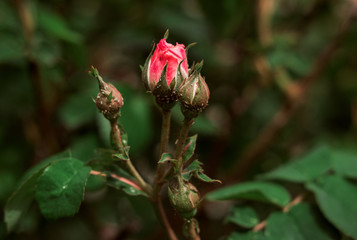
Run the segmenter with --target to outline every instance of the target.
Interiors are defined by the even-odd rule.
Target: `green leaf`
[[[234,232],[226,239],[229,240],[265,240],[267,239],[263,233],[264,232],[253,232],[252,231],[245,233],[240,233]],[[277,238],[276,240],[278,240]]]
[[[335,172],[339,174],[347,177],[356,178],[357,176],[357,153],[352,151],[342,150],[334,150],[332,153],[332,167]]]
[[[49,165],[56,161],[64,158],[68,158],[72,156],[72,154],[70,150],[66,150],[49,157],[42,161],[31,168],[27,171],[20,182],[20,183],[26,180],[32,175],[38,172],[39,171],[41,171]]]
[[[183,152],[183,162],[185,162],[190,159],[193,155],[196,147],[197,134],[193,136],[186,139],[185,144],[185,146]]]
[[[307,183],[306,187],[314,193],[319,207],[327,219],[336,227],[347,235],[357,240],[357,206],[356,202],[357,196],[357,187],[351,183],[338,176],[326,176],[321,178],[315,183]]]
[[[42,169],[32,175],[22,182],[22,183],[10,197],[7,202],[4,209],[5,215],[5,221],[9,232],[13,230],[26,213],[28,210],[31,204],[34,199],[34,191],[37,180],[42,172]]]
[[[55,219],[61,217],[72,216],[77,213],[84,196],[84,191],[90,172],[90,168],[83,165],[83,162],[74,158],[66,158],[56,162],[47,167],[39,178],[37,184],[35,191],[36,199],[38,203],[42,214],[47,218]]]
[[[206,197],[207,200],[222,200],[243,199],[254,200],[271,203],[282,207],[286,206],[290,201],[290,196],[288,192],[282,187],[278,185],[272,183],[264,182],[245,182],[247,183],[236,184],[221,188],[207,194]]]
[[[143,195],[144,196],[149,196],[144,192],[143,192],[137,184],[137,183],[132,180],[129,175],[125,176],[120,176],[109,174],[108,175],[107,182],[109,186],[116,188],[116,189],[124,191],[127,194],[133,196]]]
[[[183,175],[182,173],[183,178],[187,181],[189,181],[189,180],[194,172],[198,171],[202,169],[201,167],[202,163],[197,160],[194,160],[190,165],[183,170]]]
[[[213,179],[208,176],[204,173],[203,174],[203,170],[201,171],[195,171],[194,175],[195,175],[196,178],[202,181],[211,183],[212,182],[216,182],[221,183],[221,181],[219,180]]]
[[[174,160],[172,154],[167,153],[163,153],[158,163],[162,163],[169,162]],[[176,159],[175,161],[177,161]]]
[[[225,220],[226,222],[230,222],[243,227],[247,228],[251,228],[258,224],[259,222],[259,218],[257,214],[253,208],[249,207],[235,207],[230,210],[230,213]]]
[[[276,169],[268,173],[259,176],[260,179],[271,179],[284,180],[294,182],[304,182],[315,179],[317,177],[325,173],[330,169],[331,165],[331,161],[329,149],[325,146],[321,146],[316,148],[312,151],[300,158],[294,161]]]
[[[65,157],[69,157],[71,155],[70,151],[64,151],[59,153],[44,160],[26,172],[22,178],[18,187],[15,192],[11,195],[6,204],[5,209],[5,223],[6,221],[8,231],[12,231],[27,212],[31,204],[34,199],[35,190],[35,186],[39,177],[40,177],[43,172],[45,168],[57,161]]]
[[[188,182],[192,175],[196,177],[198,179],[205,182],[217,182],[221,183],[221,181],[217,180],[211,178],[205,174],[204,175],[204,171],[201,166],[203,164],[197,160],[194,160],[189,166],[184,169],[183,174],[183,178]]]
[[[117,153],[112,155],[113,156],[113,160],[114,159],[122,161],[126,162],[124,161],[129,161],[129,157],[126,153],[126,152],[122,154],[121,153]]]
[[[327,233],[325,229],[321,228],[321,223],[317,217],[318,216],[311,206],[305,203],[292,207],[288,213],[281,213],[279,212],[271,214],[267,220],[265,234],[269,240],[275,240],[279,239],[290,240],[302,240],[319,239],[330,240],[334,239]]]

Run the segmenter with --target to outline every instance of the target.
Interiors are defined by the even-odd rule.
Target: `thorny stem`
[[[170,240],[176,240],[178,239],[175,234],[167,218],[163,205],[162,200],[160,196],[163,183],[165,166],[162,164],[158,164],[157,170],[155,175],[155,179],[153,185],[153,189],[151,197],[152,202],[156,205],[156,209],[157,213],[161,220],[166,230]],[[168,151],[168,147],[170,128],[171,110],[162,110],[162,126],[161,130],[160,153],[161,158],[162,154]]]
[[[110,121],[112,138],[113,140],[114,149],[120,152],[123,153],[125,152],[125,148],[122,142],[120,131],[117,124],[117,119]],[[129,159],[125,162],[128,170],[131,174],[138,182],[140,186],[144,191],[150,195],[151,193],[151,188],[145,181],[138,172],[132,163],[130,159]]]

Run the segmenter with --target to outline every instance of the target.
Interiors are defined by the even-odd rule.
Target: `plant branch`
[[[162,110],[162,125],[161,132],[160,151],[160,157],[163,153],[168,152],[168,148],[170,129],[171,111],[172,110]]]
[[[112,138],[113,140],[114,149],[122,153],[126,153],[125,147],[124,147],[120,133],[120,129],[118,127],[117,123],[117,119],[110,121]],[[150,195],[152,190],[151,189],[151,188],[145,181],[141,176],[132,163],[130,159],[126,159],[125,162],[127,168],[130,173],[138,182],[140,186],[144,191]]]
[[[348,15],[344,20],[338,33],[332,41],[319,56],[309,74],[304,77],[296,84],[292,84],[287,87],[286,92],[287,96],[286,101],[270,122],[262,131],[257,140],[250,145],[243,154],[240,159],[237,159],[235,166],[233,166],[227,178],[231,180],[244,177],[257,162],[259,158],[264,152],[272,144],[274,139],[278,136],[279,131],[284,128],[290,119],[303,104],[309,89],[319,78],[325,68],[338,48],[338,47],[346,33],[350,24],[351,15]]]
[[[187,118],[185,117],[183,121],[183,125],[180,131],[180,133],[177,144],[176,150],[175,157],[178,161],[178,168],[179,172],[182,172],[183,165],[183,161],[182,156],[185,145],[186,139],[187,138],[190,127],[193,123],[194,122],[192,118]]]
[[[170,240],[178,240],[178,239],[168,220],[164,209],[163,206],[162,201],[160,197],[159,196],[156,200],[156,207],[157,213],[158,213],[163,225],[164,225],[166,231]]]
[[[164,209],[161,197],[161,189],[162,189],[165,166],[164,164],[158,164],[153,185],[153,189],[151,197],[152,202],[156,207],[156,211],[158,216],[165,228],[167,233],[170,240],[176,240],[178,239],[170,224],[168,220]],[[170,128],[171,110],[162,110],[162,126],[161,130],[160,153],[161,158],[162,154],[168,151],[168,147]]]

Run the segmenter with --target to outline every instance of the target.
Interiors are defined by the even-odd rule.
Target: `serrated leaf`
[[[319,179],[316,183],[310,182],[306,184],[306,187],[314,193],[319,207],[327,219],[337,228],[352,238],[357,239],[357,206],[356,202],[357,196],[357,187],[353,184],[347,181],[340,177],[336,176],[326,176]]]
[[[183,152],[183,162],[185,162],[190,159],[193,155],[196,147],[197,134],[193,136],[186,139],[185,144],[185,146]]]
[[[47,218],[55,219],[61,217],[72,216],[77,213],[84,196],[84,191],[90,172],[90,168],[83,165],[83,162],[74,158],[67,158],[56,162],[45,168],[42,175],[39,178],[36,186],[35,193],[36,199],[38,203],[42,214]]]
[[[249,207],[235,207],[231,209],[229,214],[225,220],[226,222],[230,222],[243,227],[247,228],[251,228],[258,224],[259,222],[259,218],[257,214],[253,208]]]
[[[221,188],[212,192],[208,193],[205,198],[208,200],[224,200],[243,199],[254,200],[271,203],[282,207],[286,206],[291,200],[289,193],[282,187],[278,185],[272,183],[264,182],[245,182],[247,183],[236,184]]]
[[[274,179],[290,181],[295,182],[304,182],[312,180],[328,171],[331,167],[331,160],[330,153],[328,147],[324,146],[321,146],[316,148],[302,157],[292,162],[282,166],[272,171],[258,177],[258,178],[263,179]]]

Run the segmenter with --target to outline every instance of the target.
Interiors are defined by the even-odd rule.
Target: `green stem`
[[[159,197],[156,202],[156,209],[157,213],[159,216],[164,226],[170,240],[178,240],[178,239],[168,220],[164,209],[163,206],[161,198]]]
[[[120,131],[119,127],[118,129],[117,119],[110,121],[111,127],[111,131],[113,142],[114,148],[121,153],[125,153],[125,148],[122,142]],[[125,161],[126,165],[127,168],[131,175],[136,179],[143,190],[145,192],[150,195],[152,191],[151,188],[145,181],[141,176],[132,163],[130,159],[129,159]]]
[[[161,157],[163,153],[168,152],[168,146],[170,130],[171,110],[163,110],[162,113],[162,125],[161,132],[160,153],[160,157]],[[154,186],[153,185],[154,193],[154,198],[159,195],[160,190],[161,192],[161,187],[163,183],[163,177],[165,170],[165,165],[163,164],[158,164],[157,170],[155,175]]]
[[[155,179],[153,185],[153,189],[151,197],[153,203],[156,207],[157,214],[161,220],[165,228],[170,240],[176,240],[178,239],[170,224],[168,220],[162,203],[161,196],[161,191],[163,183],[163,177],[165,170],[165,164],[158,164],[157,170],[155,175]],[[168,152],[168,147],[170,128],[171,110],[162,110],[162,126],[161,130],[160,153],[160,158],[164,152]]]
[[[182,156],[185,145],[186,140],[190,127],[193,123],[193,119],[192,118],[188,118],[185,117],[184,121],[183,119],[183,125],[181,129],[177,144],[175,157],[178,161],[178,168],[179,172],[182,172],[183,165],[183,161]]]
[[[162,124],[161,133],[160,152],[160,157],[163,153],[168,152],[168,146],[170,130],[171,111],[172,110],[163,110],[162,113]]]

